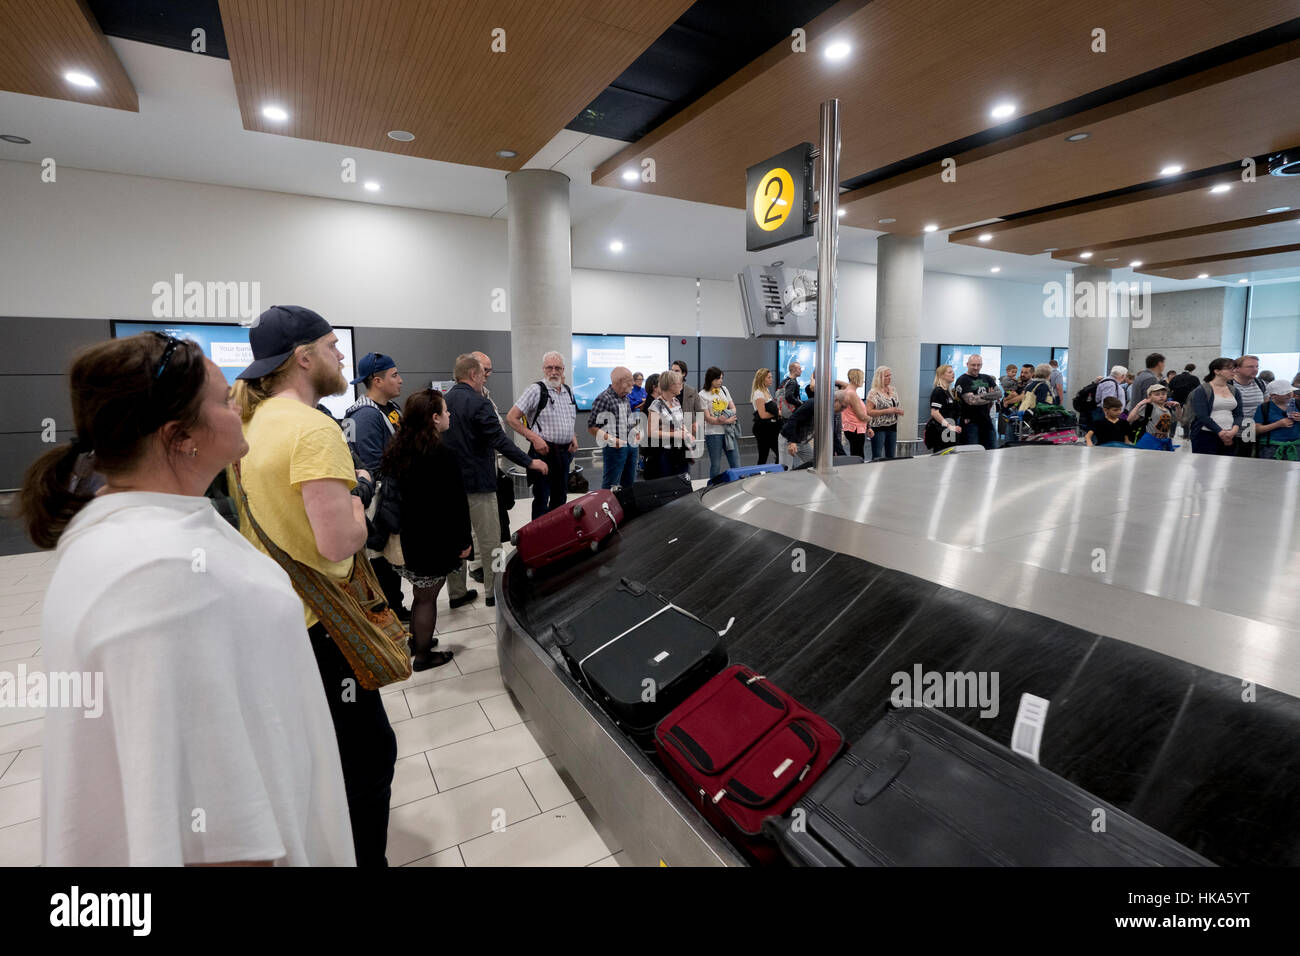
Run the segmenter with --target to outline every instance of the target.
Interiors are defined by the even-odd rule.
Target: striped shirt
[[[619,397],[610,385],[594,399],[588,420],[588,428],[596,428],[602,430],[608,435],[623,441],[631,441],[638,419],[638,414],[632,411],[627,399]]]
[[[534,421],[534,415],[540,400],[540,385],[535,382],[527,388],[514,405],[527,419],[532,429],[548,443],[567,444],[573,440],[576,417],[576,407],[564,385],[557,389],[548,388],[549,395],[548,402]]]
[[[1252,419],[1256,410],[1262,403],[1265,395],[1253,377],[1245,384],[1233,379],[1241,395],[1243,419]]]

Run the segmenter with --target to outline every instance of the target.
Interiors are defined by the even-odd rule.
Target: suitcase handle
[[[854,792],[854,802],[860,806],[865,805],[881,793],[903,771],[910,759],[909,751],[900,747],[872,771]]]

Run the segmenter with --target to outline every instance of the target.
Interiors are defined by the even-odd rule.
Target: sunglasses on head
[[[152,333],[167,341],[160,363],[153,377],[155,381],[160,378],[167,366],[174,352],[183,344],[183,340],[158,332]]]

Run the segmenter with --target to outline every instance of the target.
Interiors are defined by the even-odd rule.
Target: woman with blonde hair
[[[660,448],[658,471],[653,477],[664,477],[688,472],[690,467],[686,454],[686,448],[691,438],[684,419],[683,408],[679,398],[684,384],[681,374],[673,370],[660,373],[658,380],[659,397],[649,405],[648,420],[649,441]]]
[[[930,417],[925,426],[925,443],[927,447],[936,452],[955,445],[962,428],[958,422],[959,404],[953,393],[953,383],[955,379],[955,371],[951,365],[945,364],[936,369],[930,401]]]
[[[776,404],[771,393],[773,373],[768,368],[759,368],[755,374],[751,390],[751,399],[754,409],[752,431],[757,441],[758,457],[757,464],[762,465],[767,463],[769,451],[774,462],[779,461],[778,444],[779,440],[780,420]]]
[[[896,454],[897,425],[904,412],[895,389],[892,385],[892,369],[882,365],[875,370],[871,387],[866,399],[866,411],[872,417],[871,426],[874,432],[871,439],[873,459],[894,458]]]
[[[842,427],[848,442],[850,455],[865,459],[865,446],[868,435],[869,423],[859,418],[853,411],[851,406],[846,406],[842,412]],[[865,378],[864,372],[860,369],[854,368],[848,371],[848,379],[855,392],[864,385]]]

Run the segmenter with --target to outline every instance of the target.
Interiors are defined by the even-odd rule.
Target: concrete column
[[[898,437],[900,441],[916,440],[918,432],[919,396],[923,384],[919,382],[920,356],[920,326],[923,280],[923,237],[888,234],[878,237],[876,292],[876,366],[888,366],[892,373],[892,382],[905,413],[899,424]]]
[[[542,355],[553,350],[565,356],[566,365],[571,365],[572,304],[569,178],[559,172],[537,169],[524,169],[507,175],[509,307],[511,338],[511,371],[517,394],[529,383],[541,378]],[[518,397],[494,396],[503,412]],[[571,368],[567,379],[572,387]]]
[[[1084,266],[1074,268],[1071,273],[1072,289],[1066,297],[1069,320],[1068,345],[1068,377],[1065,384],[1067,402],[1083,387],[1098,376],[1104,376],[1109,370],[1107,366],[1110,311],[1117,299],[1108,293],[1111,274],[1110,268]]]

